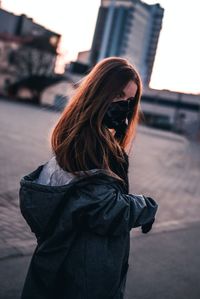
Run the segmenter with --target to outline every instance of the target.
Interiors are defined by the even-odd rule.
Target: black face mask
[[[118,102],[112,102],[108,108],[103,120],[104,123],[108,128],[115,129],[116,133],[115,136],[119,141],[125,135],[127,127],[128,127],[127,120],[129,124],[129,122],[132,116],[133,111],[135,104],[136,106],[136,101],[134,97],[131,97],[126,100],[116,101]]]

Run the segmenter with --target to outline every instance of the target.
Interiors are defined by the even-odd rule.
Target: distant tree
[[[55,72],[54,71],[56,56],[43,50],[34,49],[29,46],[23,46],[18,49],[11,52],[9,57],[10,61],[10,62],[14,68],[14,72],[17,78],[24,78],[29,77],[35,75],[51,75]]]
[[[9,60],[10,64],[14,67],[14,71],[18,79],[20,79],[36,75],[46,75],[46,76],[54,74],[54,71],[57,54],[57,44],[51,42],[52,38],[44,36],[36,37],[31,39],[27,42],[22,44],[18,49],[12,50],[9,56]]]
[[[27,38],[23,38],[19,47],[11,50],[8,57],[10,66],[12,67],[12,72],[15,78],[16,78],[15,82],[10,85],[7,89],[10,95],[16,96],[20,88],[28,88],[32,92],[34,101],[40,103],[40,95],[44,88],[60,80],[60,77],[56,75],[54,71],[56,59],[58,54],[57,49],[59,40],[59,36],[54,35],[50,36],[30,36]]]

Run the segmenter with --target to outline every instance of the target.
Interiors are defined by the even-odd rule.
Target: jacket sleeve
[[[102,235],[120,235],[129,232],[132,228],[136,227],[141,226],[151,221],[155,216],[158,206],[155,200],[150,197],[145,196],[141,195],[131,194],[123,194],[119,189],[111,187],[113,185],[104,185],[92,184],[84,187],[84,190],[81,191],[81,197],[83,201],[82,203],[84,207],[83,213],[84,215],[84,224],[87,228],[96,233]]]

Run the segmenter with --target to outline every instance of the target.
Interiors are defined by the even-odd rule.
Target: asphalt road
[[[200,223],[188,226],[187,229],[180,229],[166,232],[156,233],[150,233],[147,235],[141,235],[131,239],[131,252],[129,260],[129,267],[126,288],[125,299],[200,299],[200,260],[199,256],[200,242],[199,233],[200,227]],[[0,299],[19,299],[30,260],[30,256],[11,258],[5,259],[0,262]]]

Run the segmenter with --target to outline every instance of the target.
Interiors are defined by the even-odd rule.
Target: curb
[[[33,244],[18,246],[20,247],[11,246],[7,247],[9,246],[1,247],[0,250],[0,261],[6,259],[13,257],[18,257],[23,256],[32,255],[33,252],[36,246],[36,243],[31,243]]]

